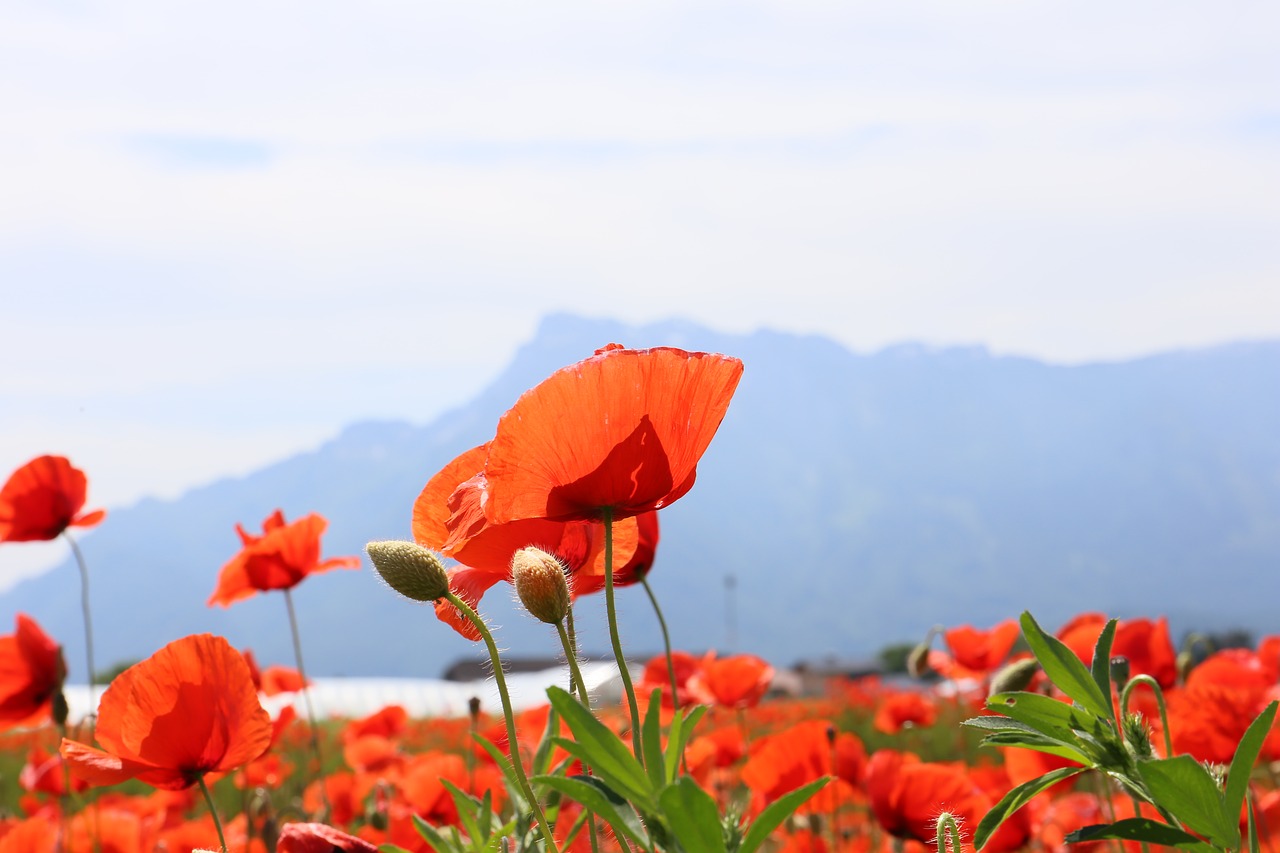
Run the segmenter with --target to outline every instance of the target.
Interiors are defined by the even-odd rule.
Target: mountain
[[[360,554],[368,539],[409,538],[412,503],[427,479],[455,455],[491,437],[498,418],[524,390],[607,342],[721,351],[744,359],[745,376],[689,494],[662,513],[662,539],[651,579],[679,648],[754,651],[782,664],[802,657],[855,655],[921,637],[933,623],[989,625],[1029,608],[1048,627],[1086,609],[1122,616],[1169,614],[1177,628],[1280,630],[1274,611],[1280,587],[1280,342],[1247,343],[1104,364],[1058,366],[966,348],[897,347],[860,355],[822,337],[762,332],[731,336],[677,321],[639,327],[559,315],[548,318],[506,371],[469,404],[425,426],[387,422],[355,424],[324,446],[239,479],[223,480],[170,501],[147,500],[118,512],[82,542],[91,573],[96,653],[100,665],[144,657],[173,638],[200,631],[218,632],[270,664],[293,662],[284,602],[279,594],[262,595],[223,610],[206,608],[219,567],[239,549],[234,523],[253,529],[277,506],[291,518],[316,510],[330,519],[324,555]],[[435,619],[429,607],[411,605],[382,586],[366,567],[310,578],[294,594],[311,675],[436,676],[455,659],[481,652]],[[27,611],[67,646],[73,680],[81,676],[82,634],[77,573],[70,562],[5,594],[0,626]],[[501,645],[513,655],[545,656],[558,647],[549,628],[514,610],[504,586],[483,601]],[[619,591],[624,644],[638,653],[661,648],[657,624],[642,588]],[[584,649],[607,650],[602,603],[595,596],[577,618]]]

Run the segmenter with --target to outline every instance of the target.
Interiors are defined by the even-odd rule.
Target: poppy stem
[[[89,580],[87,567],[81,551],[75,540],[65,529],[62,534],[69,544],[77,563],[81,579],[82,607],[86,645],[86,653],[88,670],[87,677],[89,700],[91,712],[95,704],[95,672],[93,652],[92,626],[89,599]]]
[[[228,849],[221,821],[211,793],[204,779],[203,774],[196,778],[203,794],[209,810],[215,824],[219,840],[223,853],[228,853]]]
[[[486,645],[493,668],[496,685],[498,689],[507,729],[509,753],[512,765],[523,794],[528,799],[548,852],[560,853],[540,803],[532,790],[523,766],[523,761],[519,748],[512,707],[499,653],[492,635],[487,626],[471,606],[451,591],[447,591],[445,597],[479,632]]]
[[[316,774],[321,783],[319,788],[322,802],[323,813],[320,817],[322,822],[327,819],[332,810],[324,780],[324,768],[316,717],[312,701],[310,686],[305,672],[299,631],[290,588],[283,588],[283,592],[287,607],[298,672],[302,682],[302,690],[307,710],[312,746],[317,766]]]
[[[614,588],[613,545],[613,507],[606,507],[601,510],[605,534],[604,552],[605,560],[605,595],[607,615],[611,642],[628,703],[630,716],[633,751],[638,761],[643,765],[640,718],[637,701],[618,633]]]
[[[577,658],[577,651],[574,647],[566,631],[564,620],[555,624],[566,655],[570,672],[571,689],[576,689],[581,702],[586,708],[590,709],[590,701],[585,682],[581,673]]]
[[[1149,686],[1153,692],[1156,700],[1160,716],[1165,748],[1165,758],[1174,756],[1166,706],[1162,689],[1157,681],[1149,675],[1141,674],[1132,678],[1123,688],[1121,692],[1121,715],[1127,717],[1130,697],[1134,689],[1141,684]]]
[[[663,639],[667,667],[672,693],[672,704],[674,709],[678,711],[680,707],[678,696],[678,688],[677,681],[668,629],[666,623],[655,594],[647,580],[647,576],[641,575],[641,582],[649,598],[659,623]]]

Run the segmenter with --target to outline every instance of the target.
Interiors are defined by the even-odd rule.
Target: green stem
[[[290,589],[286,587],[283,591],[287,607],[298,672],[303,684],[302,690],[308,714],[312,747],[317,765],[316,778],[319,779],[323,813],[320,817],[321,822],[325,821],[332,810],[327,791],[324,775],[324,767],[316,717],[311,696],[311,692],[304,665],[299,631]]]
[[[62,534],[69,544],[77,563],[81,580],[82,608],[85,633],[87,663],[88,669],[87,678],[90,709],[95,708],[95,669],[93,651],[92,625],[89,598],[89,580],[87,567],[81,551],[75,540],[65,529]]]
[[[213,799],[202,773],[197,779],[214,822],[223,853],[228,853],[228,849],[222,825]]]
[[[613,507],[607,507],[602,510],[602,519],[605,530],[605,594],[607,614],[611,643],[628,703],[630,716],[633,751],[637,759],[643,766],[643,753],[639,710],[634,690],[622,649],[618,629],[614,590],[613,546]]]
[[[1140,684],[1145,684],[1151,688],[1155,696],[1160,716],[1165,747],[1165,758],[1173,758],[1173,751],[1165,701],[1162,689],[1156,680],[1149,675],[1143,674],[1133,677],[1124,687],[1121,694],[1121,709],[1122,717],[1127,716],[1129,699],[1133,689]]]
[[[555,624],[566,655],[570,672],[571,689],[576,689],[582,705],[590,710],[590,701],[585,681],[581,673],[575,649],[566,631],[565,625],[563,621]]]
[[[680,707],[678,695],[678,687],[672,652],[671,644],[667,625],[655,595],[648,581],[646,576],[641,576],[641,582],[648,596],[658,620],[663,639],[667,667],[671,688],[671,693],[673,708],[678,711]]]
[[[523,794],[529,801],[547,849],[553,853],[560,853],[539,801],[534,794],[525,772],[517,738],[517,733],[510,699],[498,650],[491,633],[485,623],[467,603],[451,591],[444,596],[469,621],[476,627],[486,645],[493,668],[495,681],[499,692],[507,730],[509,751],[512,765]]]

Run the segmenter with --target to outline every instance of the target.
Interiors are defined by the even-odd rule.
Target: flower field
[[[64,691],[70,651],[25,615],[0,642],[0,853],[188,851],[579,851],[726,853],[834,851],[1127,849],[1274,850],[1280,842],[1280,736],[1274,729],[1280,673],[1280,635],[1246,648],[1217,648],[1201,638],[1178,650],[1162,617],[1116,621],[1090,612],[1047,631],[1028,613],[995,626],[939,626],[907,658],[911,678],[831,678],[810,696],[777,696],[774,666],[756,656],[668,651],[631,673],[613,602],[616,587],[640,584],[663,620],[646,575],[659,560],[659,514],[695,487],[698,461],[718,430],[745,366],[733,357],[668,348],[633,350],[613,344],[557,372],[513,403],[490,441],[462,454],[429,479],[411,508],[414,542],[369,542],[366,560],[387,587],[387,608],[431,603],[423,616],[474,641],[491,657],[497,701],[473,701],[465,714],[415,717],[394,703],[357,719],[324,718],[313,706],[291,590],[314,575],[366,565],[361,557],[323,555],[325,519],[315,513],[290,522],[277,510],[254,533],[235,523],[242,547],[210,579],[210,607],[279,593],[297,655],[291,666],[266,666],[214,634],[180,637],[102,685],[95,685],[88,572],[70,530],[105,522],[103,511],[85,511],[88,479],[61,456],[42,456],[13,474],[0,491],[0,542],[66,538],[80,565],[92,717],[69,716]],[[530,616],[546,623],[547,644],[567,663],[567,678],[529,708],[512,702],[496,639],[483,616],[486,591],[509,582]],[[597,702],[580,667],[572,604],[582,595],[603,595],[623,701]],[[299,695],[302,714],[280,698]]]

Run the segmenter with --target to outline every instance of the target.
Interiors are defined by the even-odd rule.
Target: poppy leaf
[[[411,853],[408,850],[392,843],[385,843],[377,847],[378,853]]]
[[[554,708],[549,711],[547,721],[541,738],[534,754],[531,771],[535,774],[545,774],[550,764],[553,739],[559,734],[559,718]]]
[[[1210,853],[1214,848],[1189,833],[1168,824],[1148,818],[1127,818],[1114,823],[1086,826],[1067,834],[1064,840],[1069,844],[1109,840],[1122,840],[1144,842],[1202,853]]]
[[[1096,642],[1091,663],[1091,672],[1094,680],[1103,696],[1108,697],[1112,696],[1111,665],[1111,650],[1119,620],[1111,619],[1107,623]],[[1113,704],[1109,700],[1107,704],[1108,712],[1107,716],[1114,722],[1118,722]]]
[[[1190,829],[1204,836],[1216,846],[1228,848],[1239,847],[1240,835],[1238,822],[1239,812],[1228,814],[1218,785],[1205,767],[1189,755],[1181,755],[1171,758],[1138,762],[1138,769],[1153,798]]]
[[[980,850],[991,836],[1004,822],[1007,818],[1040,793],[1057,783],[1083,772],[1087,768],[1081,767],[1072,767],[1055,770],[1017,786],[1011,790],[981,819],[973,838],[974,848]]]
[[[1258,835],[1254,805],[1250,802],[1248,808],[1247,816],[1248,822],[1248,827],[1249,847],[1250,853],[1260,853],[1260,844]]]
[[[687,712],[677,711],[674,715],[669,731],[665,762],[666,766],[666,779],[668,783],[673,781],[681,763],[685,747],[692,735],[694,728],[708,710],[708,706],[700,705],[694,707]]]
[[[462,853],[453,847],[447,839],[439,833],[437,829],[421,817],[416,814],[412,816],[414,825],[419,835],[439,853]]]
[[[642,846],[649,846],[643,826],[639,817],[629,803],[597,778],[585,776],[564,777],[560,776],[539,776],[532,780],[569,797],[606,820],[618,836],[626,836]]]
[[[487,833],[482,829],[478,820],[477,813],[481,807],[481,802],[445,778],[441,778],[440,782],[452,797],[458,817],[472,843],[473,848],[487,840]]]
[[[663,790],[659,797],[662,812],[671,831],[685,853],[726,853],[726,847],[719,809],[715,800],[690,777],[682,776]]]
[[[504,753],[489,739],[477,732],[472,735],[473,739],[479,744],[492,759],[506,780],[508,789],[521,810],[527,807],[522,794],[523,788],[511,765],[509,757]]]
[[[661,740],[661,690],[654,690],[650,695],[648,707],[644,718],[641,741],[646,773],[654,790],[660,789],[667,783],[665,763]]]
[[[824,777],[813,781],[780,797],[764,809],[746,830],[737,853],[754,853],[776,828],[829,781],[831,777]]]
[[[1023,613],[1020,619],[1024,637],[1044,672],[1059,689],[1074,701],[1100,717],[1109,717],[1112,711],[1109,697],[1104,695],[1093,678],[1092,674],[1069,647],[1056,638],[1044,632],[1028,611]]]
[[[556,737],[555,742],[590,766],[613,787],[626,793],[629,799],[650,805],[654,803],[654,790],[643,768],[620,738],[568,693],[561,688],[553,686],[547,690],[548,699],[564,721],[573,736],[572,740]]]
[[[1021,747],[1057,756],[1086,765],[1090,763],[1090,759],[1077,749],[1033,732],[1025,733],[1013,730],[1003,730],[986,736],[983,740],[983,745],[1005,747]]]
[[[1032,693],[1015,692],[996,694],[987,699],[988,708],[1025,724],[1040,733],[1066,744],[1077,743],[1076,731],[1096,729],[1101,721],[1097,717],[1081,707],[1073,706],[1050,697]]]
[[[1264,742],[1269,734],[1276,715],[1278,703],[1273,700],[1249,726],[1239,743],[1228,772],[1225,794],[1225,809],[1227,814],[1239,815],[1247,792],[1249,779]]]

